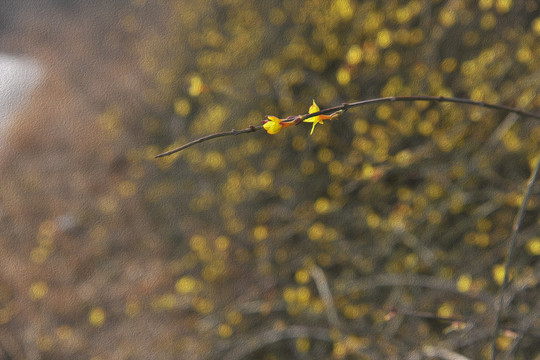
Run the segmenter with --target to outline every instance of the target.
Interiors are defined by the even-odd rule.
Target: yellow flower
[[[278,118],[275,116],[267,115],[264,121],[263,120],[264,123],[263,128],[266,130],[268,134],[275,134],[279,132],[280,131],[282,127],[286,127],[291,125],[294,123],[291,121],[287,121],[283,122],[283,120]]]
[[[278,133],[281,129],[282,128],[281,121],[280,119],[274,116],[267,116],[268,121],[263,125],[264,129],[266,130],[268,134],[274,134]]]
[[[333,116],[334,114],[330,115],[320,115],[309,118],[303,121],[306,122],[313,122],[313,125],[311,130],[310,135],[313,133],[314,129],[317,124],[323,124],[323,121],[326,120],[332,119],[336,116]],[[320,111],[319,107],[318,106],[315,102],[315,100],[313,100],[313,104],[310,106],[309,111],[310,114]]]

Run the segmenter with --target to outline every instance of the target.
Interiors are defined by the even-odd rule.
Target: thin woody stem
[[[300,123],[310,118],[315,116],[334,113],[341,110],[345,111],[351,108],[358,107],[371,104],[387,102],[408,101],[449,102],[458,103],[487,108],[509,112],[528,117],[540,120],[540,114],[537,114],[508,106],[489,103],[462,98],[438,96],[403,96],[399,97],[387,97],[377,98],[348,103],[344,103],[338,106],[325,109],[309,114],[310,113],[296,116],[292,116],[281,122],[293,122]],[[175,149],[157,155],[156,158],[167,156],[178,152],[198,143],[220,137],[236,135],[258,131],[262,129],[262,125],[248,127],[241,130],[234,130],[208,135],[197,139]]]
[[[509,277],[510,266],[517,243],[517,236],[524,218],[529,200],[532,193],[533,185],[540,171],[540,157],[539,157],[528,181],[523,200],[515,220],[509,246],[508,254],[504,268],[504,276],[500,292],[493,335],[491,359],[495,360],[497,352],[496,343],[501,324],[501,317],[503,312],[504,300],[504,295],[509,281],[510,275]]]
[[[165,152],[155,156],[155,158],[165,157],[185,149],[199,143],[216,138],[227,136],[235,136],[241,134],[253,132],[263,129],[263,125],[258,126],[251,126],[247,128],[239,130],[234,129],[230,131],[222,132],[208,135],[197,139],[192,141],[172,150]]]
[[[339,106],[325,109],[309,114],[302,115],[303,120],[316,116],[335,112],[341,110],[347,111],[350,108],[362,106],[375,103],[405,101],[407,102],[412,101],[444,102],[449,102],[465,104],[476,106],[489,108],[518,114],[527,117],[535,118],[540,120],[540,114],[537,114],[508,106],[500,105],[478,101],[474,101],[469,99],[461,98],[438,96],[403,96],[399,97],[388,97],[369,99],[351,103],[345,103]]]

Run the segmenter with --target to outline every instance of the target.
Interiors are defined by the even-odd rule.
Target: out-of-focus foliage
[[[208,133],[259,124],[266,113],[282,117],[304,113],[314,98],[321,108],[370,97],[420,94],[464,97],[540,111],[540,8],[535,0],[427,1],[352,1],[134,0],[57,8],[51,3],[38,19],[30,7],[18,15],[18,24],[0,36],[3,47],[30,53],[49,67],[49,78],[12,129],[10,153],[2,155],[0,258],[0,354],[13,358],[172,359],[425,358],[445,349],[476,359],[488,359],[497,298],[509,237],[534,158],[540,155],[540,122],[510,114],[453,104],[397,103],[354,109],[309,135],[311,123],[293,127],[272,137],[262,132],[207,142],[170,158],[151,159],[160,151]],[[516,358],[533,358],[538,345],[540,208],[537,184],[526,215],[511,269],[512,282],[497,349]],[[421,314],[465,318],[465,328],[425,317]],[[333,299],[333,308],[324,296],[325,283]],[[386,316],[393,307],[398,313],[392,319]]]

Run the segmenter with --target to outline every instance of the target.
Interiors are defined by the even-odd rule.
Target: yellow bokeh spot
[[[310,279],[310,275],[308,271],[304,269],[299,269],[295,274],[295,281],[299,284],[306,284]]]
[[[534,19],[531,24],[531,27],[533,31],[536,35],[540,35],[540,17],[538,17]]]
[[[48,248],[43,246],[39,246],[31,250],[30,255],[30,260],[35,263],[40,264],[44,262],[48,257],[52,251]]]
[[[356,65],[360,63],[363,55],[362,50],[359,45],[354,45],[349,48],[349,49],[346,55],[346,62],[352,65]]]
[[[481,232],[487,232],[492,229],[492,224],[491,220],[487,219],[483,218],[485,219],[480,219],[477,221],[476,228]]]
[[[439,22],[442,26],[446,27],[450,27],[454,25],[456,21],[456,15],[455,10],[449,8],[445,8],[439,12]]]
[[[336,78],[339,84],[343,86],[348,85],[351,79],[351,76],[348,70],[344,68],[339,68],[336,74]]]
[[[177,304],[177,299],[175,295],[171,293],[166,293],[161,296],[154,298],[151,303],[151,306],[154,311],[170,310],[175,308]]]
[[[311,293],[308,287],[304,286],[302,286],[297,289],[297,291],[296,298],[299,303],[306,303],[310,300],[311,296]]]
[[[175,286],[175,291],[180,294],[184,294],[195,293],[201,290],[201,285],[199,281],[192,276],[188,275],[186,275],[176,281]]]
[[[533,54],[529,48],[527,47],[522,47],[517,51],[516,56],[517,61],[525,64],[529,63],[533,58]]]
[[[526,247],[527,251],[532,255],[536,255],[536,256],[540,255],[540,237],[535,237],[526,242]]]
[[[339,341],[334,343],[333,354],[335,358],[343,358],[347,353],[347,348],[345,344],[343,342]]]
[[[493,0],[479,0],[478,5],[481,10],[489,10],[493,5]]]
[[[327,148],[323,148],[318,151],[317,156],[320,162],[327,163],[334,159],[334,155],[333,151]]]
[[[102,326],[105,322],[106,316],[104,309],[100,307],[95,307],[89,312],[88,319],[91,325],[98,327]]]
[[[509,12],[513,5],[513,0],[497,0],[495,5],[496,11],[500,14],[504,14],[508,12]]]
[[[198,252],[202,251],[207,249],[207,243],[205,237],[204,237],[200,235],[194,235],[190,240],[190,248]]]
[[[498,264],[493,267],[492,271],[492,275],[494,280],[498,285],[502,285],[505,275],[505,266],[501,264]],[[513,276],[514,271],[510,269],[509,278],[510,280]]]
[[[330,210],[330,203],[329,199],[325,198],[326,197],[321,197],[315,201],[314,208],[315,211],[320,214],[325,214],[329,212]]]
[[[369,124],[367,120],[363,119],[359,119],[354,122],[353,128],[356,134],[357,134],[361,135],[366,133],[369,129]]]
[[[450,73],[454,71],[457,67],[457,60],[454,58],[445,58],[441,63],[441,70],[446,73]]]
[[[308,237],[313,241],[317,241],[322,240],[325,231],[325,227],[322,223],[318,222],[312,225],[308,230]]]
[[[216,249],[220,250],[221,251],[225,251],[229,248],[230,242],[229,238],[228,238],[225,236],[219,236],[214,242]]]
[[[392,36],[391,32],[387,29],[381,29],[377,34],[376,41],[379,46],[380,47],[384,49],[387,48],[392,45]]]
[[[343,20],[350,20],[352,17],[354,13],[350,0],[338,0],[334,2],[333,6],[336,11]]]
[[[240,324],[242,322],[243,318],[242,314],[238,311],[234,310],[228,313],[226,317],[228,322],[231,324],[236,325]]]
[[[202,93],[204,86],[204,84],[202,80],[199,76],[196,75],[191,77],[190,81],[189,90],[188,89],[189,94],[193,97],[197,97],[198,96]]]
[[[496,345],[497,349],[501,351],[505,351],[509,349],[513,341],[513,338],[508,336],[503,335],[496,338]]]
[[[228,324],[220,324],[218,328],[218,333],[221,338],[228,338],[232,336],[233,332],[233,331],[232,327]]]
[[[40,336],[37,340],[37,345],[39,349],[40,350],[44,352],[50,351],[53,346],[53,341],[50,336],[46,335],[42,335],[44,336]]]
[[[379,226],[381,222],[381,221],[380,217],[376,214],[375,213],[371,213],[367,215],[366,220],[367,225],[371,228],[375,228]]]
[[[98,199],[98,206],[101,211],[105,214],[110,214],[115,213],[118,207],[118,204],[116,200],[113,196],[105,196]]]
[[[439,308],[437,312],[437,316],[445,318],[452,317],[454,313],[454,307],[452,304],[448,303],[443,303]]]
[[[306,353],[309,351],[310,347],[310,340],[306,338],[300,338],[296,340],[296,349],[301,353]]]
[[[414,253],[409,253],[411,254],[406,255],[404,259],[403,260],[404,265],[408,268],[411,269],[417,266],[419,261],[418,255]]]
[[[444,190],[439,184],[435,184],[433,183],[427,186],[426,192],[427,196],[433,199],[437,199],[441,197],[443,195],[444,191]]]
[[[392,114],[393,111],[391,106],[387,105],[381,105],[377,107],[376,111],[376,115],[379,119],[384,120],[388,119]]]
[[[125,198],[129,198],[136,194],[137,188],[134,182],[130,181],[122,181],[118,186],[118,191],[121,197]]]
[[[255,228],[253,232],[254,239],[257,241],[261,241],[266,239],[268,236],[268,229],[266,226],[262,225],[260,225]]]
[[[97,122],[101,129],[108,134],[113,137],[119,135],[121,128],[121,122],[122,112],[120,107],[115,106],[111,106],[106,112],[102,114],[98,117]]]
[[[489,13],[485,15],[484,15],[481,20],[480,23],[480,27],[484,30],[489,30],[495,27],[495,26],[497,22],[496,18],[493,14]]]
[[[508,151],[513,152],[519,151],[522,145],[522,144],[518,136],[512,132],[506,132],[506,134],[501,139],[503,144]]]
[[[285,288],[282,295],[285,302],[290,303],[296,302],[297,299],[296,292],[293,288],[289,287]]]
[[[214,306],[212,302],[210,300],[202,298],[195,298],[192,303],[193,306],[195,310],[196,311],[200,313],[205,315],[210,313],[214,310]]]
[[[191,111],[191,107],[190,103],[188,99],[177,99],[174,103],[174,110],[175,114],[176,114],[183,117],[187,116],[190,112]]]
[[[205,163],[211,168],[215,170],[217,170],[222,169],[225,165],[225,161],[221,153],[220,153],[216,151],[210,151],[206,156]]]
[[[456,287],[459,292],[464,293],[468,292],[470,290],[472,283],[472,278],[470,274],[462,274],[458,279],[456,283]]]
[[[45,282],[39,281],[41,282],[36,282],[31,284],[29,291],[30,298],[33,300],[38,300],[44,297],[45,297],[48,292],[48,286]]]
[[[476,233],[474,237],[474,241],[475,245],[484,248],[490,245],[490,239],[489,234],[488,234],[484,232],[479,232],[481,233]]]

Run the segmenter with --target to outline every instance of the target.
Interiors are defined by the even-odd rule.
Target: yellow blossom
[[[267,116],[268,121],[263,125],[264,129],[269,133],[267,134],[274,134],[278,133],[281,129],[282,128],[281,119],[278,118],[274,116]]]
[[[311,130],[310,135],[313,133],[314,129],[317,124],[323,124],[324,119],[325,120],[329,120],[339,116],[339,113],[335,113],[331,115],[320,115],[309,118],[303,121],[306,122],[313,122],[313,125]],[[315,102],[315,100],[313,100],[313,104],[310,106],[309,111],[310,114],[320,111],[319,107],[318,106]]]
[[[280,131],[282,127],[286,127],[291,125],[295,122],[289,121],[285,121],[285,122],[281,119],[280,119],[275,116],[267,115],[263,126],[265,130],[266,130],[268,134],[275,134],[279,132]]]

